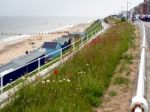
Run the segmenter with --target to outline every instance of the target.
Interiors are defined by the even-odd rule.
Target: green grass
[[[119,76],[114,79],[114,84],[123,85],[128,85],[129,83],[129,79],[125,77],[124,77]]]
[[[132,62],[133,56],[130,54],[125,54],[122,56],[122,60],[123,58],[127,64],[132,64]]]
[[[93,106],[97,107],[103,102],[100,100],[103,96],[104,92],[109,86],[111,78],[118,63],[121,58],[123,53],[127,50],[130,44],[131,33],[132,34],[134,30],[133,26],[129,23],[125,22],[117,25],[113,27],[102,36],[104,37],[98,37],[92,41],[89,45],[86,46],[71,58],[60,68],[57,68],[59,72],[58,75],[51,74],[51,76],[44,80],[50,80],[50,83],[45,82],[44,85],[41,81],[33,85],[33,84],[27,86],[23,86],[16,94],[17,97],[8,105],[1,109],[0,112],[92,112]]]
[[[88,34],[90,34],[90,33],[97,29],[101,30],[102,28],[101,22],[97,21],[95,21],[92,25],[85,30],[85,33],[89,35],[89,38],[93,36]]]
[[[120,19],[116,17],[109,17],[109,20],[113,21],[116,25],[117,24],[121,22],[121,19]]]

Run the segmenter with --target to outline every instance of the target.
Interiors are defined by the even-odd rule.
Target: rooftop
[[[56,40],[54,41],[59,42],[67,42],[68,43],[70,39],[69,37],[65,38],[59,38]]]
[[[41,47],[43,48],[47,48],[56,49],[56,47],[58,43],[59,42],[44,42],[43,46]]]
[[[44,55],[46,53],[36,50],[38,51],[34,51],[26,55],[22,56],[19,57],[4,65],[0,66],[0,73],[3,73],[7,71],[11,71],[25,65],[26,64]]]

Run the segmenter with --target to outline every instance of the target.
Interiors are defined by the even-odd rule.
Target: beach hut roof
[[[60,43],[56,42],[44,42],[43,46],[41,47],[43,48],[47,48],[56,49],[56,46]]]
[[[6,64],[1,66],[0,69],[0,73],[7,71],[11,71],[20,67],[38,58],[44,55],[46,53],[39,51],[34,51],[28,54],[17,58]]]
[[[59,38],[55,41],[64,41],[68,43],[70,39],[69,37],[65,38]]]
[[[64,40],[56,40],[56,43],[57,41],[60,45],[64,45],[66,41]]]
[[[62,35],[62,38],[66,38],[73,39],[74,38],[74,34],[69,34],[67,35]]]
[[[13,60],[13,62],[19,65],[24,65],[36,59],[37,59],[42,56],[45,55],[45,52],[44,52],[37,50],[35,51],[34,51],[30,53],[23,56],[17,58]]]
[[[67,35],[62,35],[62,38],[69,38],[69,36]]]
[[[68,34],[68,36],[71,40],[72,39],[75,37],[74,34]]]
[[[13,62],[10,62],[4,65],[0,66],[0,74],[2,74],[7,71],[11,71],[19,67],[19,65],[18,65]]]
[[[85,35],[87,33],[83,32],[75,32],[72,34],[77,35]]]

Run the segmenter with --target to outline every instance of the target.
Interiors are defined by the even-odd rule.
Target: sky
[[[116,13],[122,10],[126,10],[127,8],[127,0],[0,0],[0,16],[89,16],[104,17],[108,15]],[[144,0],[128,0],[129,2],[129,8],[131,8],[142,2]]]

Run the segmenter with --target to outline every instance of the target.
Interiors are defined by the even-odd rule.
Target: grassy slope
[[[56,75],[52,74],[48,79],[52,82],[43,84],[40,82],[35,85],[26,86],[21,89],[17,94],[18,97],[9,105],[3,108],[0,112],[92,112],[92,106],[98,106],[101,102],[100,97],[102,97],[104,92],[108,87],[115,68],[121,57],[124,52],[128,49],[130,42],[134,29],[132,25],[126,22],[117,24],[117,25],[112,28],[102,37],[94,40],[71,59],[67,62],[60,68],[58,68],[60,74]]]
[[[92,24],[92,25],[85,30],[85,33],[88,34],[89,34],[95,30],[99,28],[101,29],[102,28],[101,23],[102,22],[96,21]]]

